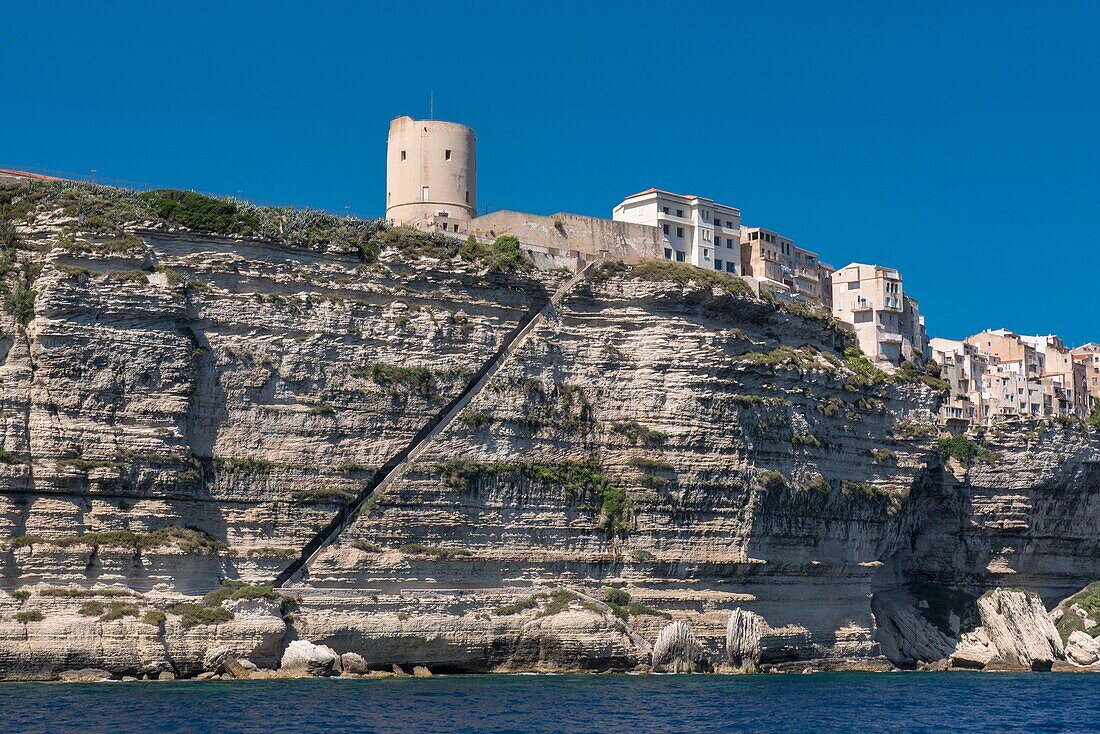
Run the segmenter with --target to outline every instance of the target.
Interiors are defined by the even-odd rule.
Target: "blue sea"
[[[296,734],[317,732],[472,733],[566,732],[604,734],[656,732],[687,734],[698,732],[855,732],[1100,732],[1100,675],[1048,674],[908,673],[824,673],[750,676],[441,676],[430,679],[288,680],[66,684],[22,683],[0,684],[0,733],[154,734],[159,732]]]

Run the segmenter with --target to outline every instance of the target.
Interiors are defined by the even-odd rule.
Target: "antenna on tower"
[[[430,89],[430,114],[429,119],[434,121],[434,89]]]

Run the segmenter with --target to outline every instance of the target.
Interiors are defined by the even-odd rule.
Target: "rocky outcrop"
[[[683,673],[701,672],[705,667],[703,651],[688,625],[682,621],[676,621],[661,629],[654,644],[652,656],[652,666],[655,672]]]
[[[767,624],[758,614],[737,608],[731,614],[727,625],[726,642],[727,663],[737,672],[755,672],[761,657],[761,639]]]
[[[1088,634],[1080,631],[1075,631],[1070,634],[1065,646],[1066,659],[1079,665],[1085,666],[1092,665],[1100,661],[1100,641]]]
[[[317,645],[304,640],[295,640],[289,644],[283,654],[279,668],[281,672],[317,676],[329,676],[340,672],[339,664],[340,656],[332,649],[323,645]]]
[[[1065,659],[1062,642],[1040,598],[1034,594],[1016,590],[996,589],[979,598],[978,605],[982,626],[992,646],[1002,660],[1036,670],[1049,670],[1055,660]]]

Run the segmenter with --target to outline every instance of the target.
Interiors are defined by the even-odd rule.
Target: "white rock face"
[[[353,652],[340,654],[340,660],[341,668],[344,673],[349,673],[360,674],[368,672],[368,667],[366,662],[362,656]]]
[[[685,622],[678,620],[664,627],[657,636],[652,653],[652,665],[654,670],[658,672],[683,673],[699,672],[703,667],[703,651],[690,628]]]
[[[295,640],[289,644],[283,655],[280,666],[280,670],[291,673],[306,674],[314,676],[328,676],[337,671],[336,667],[339,656],[335,651],[325,645],[317,645],[304,640]]]
[[[753,612],[737,608],[730,616],[727,626],[726,643],[727,662],[735,669],[744,672],[755,672],[761,656],[761,637],[767,626],[763,618]]]
[[[977,600],[982,626],[992,645],[1002,660],[1038,670],[1050,668],[1054,661],[1065,659],[1061,639],[1042,602],[1037,595],[1028,592],[1003,589],[996,589]]]
[[[1076,630],[1069,635],[1065,648],[1065,654],[1067,659],[1080,665],[1091,665],[1100,660],[1100,641],[1085,632]]]

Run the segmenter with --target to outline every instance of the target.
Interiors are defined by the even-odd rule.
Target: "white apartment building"
[[[1090,342],[1072,350],[1072,357],[1085,368],[1086,387],[1090,400],[1094,403],[1100,403],[1100,344]]]
[[[897,365],[902,360],[914,361],[928,356],[927,336],[923,318],[919,313],[919,306],[915,299],[907,298],[902,288],[902,277],[896,269],[858,263],[852,263],[832,273],[832,312],[835,317],[853,326],[861,349],[870,359],[884,365]]]
[[[690,195],[681,195],[657,189],[650,189],[627,197],[613,209],[612,220],[658,227],[664,259],[740,275],[741,251],[741,215],[737,208],[718,204],[711,199]]]

